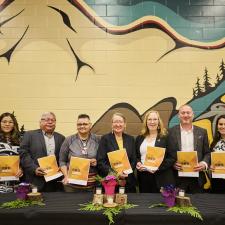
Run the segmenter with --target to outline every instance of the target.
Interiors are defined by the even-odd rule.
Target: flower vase
[[[110,180],[108,181],[103,181],[102,184],[104,188],[106,196],[107,195],[114,195],[115,193],[115,188],[117,184],[116,180]]]
[[[16,189],[16,195],[17,199],[25,200],[29,197],[27,195],[30,191],[30,184],[25,183],[21,183],[21,185],[20,183]]]
[[[173,207],[175,204],[176,197],[172,195],[170,196],[163,196],[164,202],[168,207]]]

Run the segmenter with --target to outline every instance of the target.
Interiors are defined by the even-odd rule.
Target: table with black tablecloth
[[[190,216],[171,212],[167,212],[164,208],[149,208],[150,205],[161,202],[162,198],[160,194],[128,194],[128,202],[139,206],[137,207],[123,211],[118,215],[116,216],[115,225],[165,225],[190,225],[194,224],[198,225],[220,225],[225,224],[225,195],[207,194],[200,194],[190,195],[192,204],[199,209],[204,219],[203,222]],[[108,221],[102,212],[91,212],[77,210],[80,208],[79,204],[86,203],[92,200],[92,194],[88,193],[60,193],[43,193],[44,201],[46,205],[43,207],[34,206],[26,208],[16,209],[0,209],[0,225],[69,225],[73,224],[78,225],[108,225]],[[0,194],[0,204],[11,200],[15,200],[15,194]]]

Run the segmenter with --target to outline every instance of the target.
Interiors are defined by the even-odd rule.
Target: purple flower
[[[105,177],[105,180],[108,181],[112,180],[116,180],[116,177],[113,175],[109,175]]]
[[[164,199],[165,204],[169,207],[173,207],[175,204],[175,199],[178,192],[178,188],[177,190],[174,185],[166,185],[165,187],[161,188],[161,193]]]
[[[27,199],[27,195],[30,191],[30,184],[26,183],[20,183],[16,189],[16,196],[18,199],[25,200]]]

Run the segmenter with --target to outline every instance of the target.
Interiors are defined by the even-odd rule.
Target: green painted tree
[[[223,58],[220,66],[220,68],[219,66],[221,73],[221,77],[222,75],[221,80],[224,78],[225,78],[225,64],[223,60]]]
[[[203,76],[204,82],[203,81],[203,85],[205,92],[211,91],[210,90],[212,87],[211,83],[208,81],[212,78],[209,77],[207,68],[205,68],[205,72]]]
[[[196,96],[202,96],[203,92],[203,88],[200,83],[200,79],[201,78],[197,77],[196,86],[195,85]]]

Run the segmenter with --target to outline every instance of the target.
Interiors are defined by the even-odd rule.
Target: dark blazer
[[[44,188],[45,182],[44,177],[36,176],[35,173],[36,168],[40,166],[39,165],[37,159],[43,157],[47,156],[47,152],[44,137],[41,129],[37,129],[39,130],[34,130],[26,132],[21,143],[19,151],[20,156],[21,160],[21,165],[24,171],[25,177],[25,181],[33,184],[37,186],[38,190],[42,190],[43,186]],[[60,148],[65,138],[64,136],[56,132],[54,132],[55,146],[55,153],[57,161],[58,163],[59,159],[59,154]]]
[[[175,182],[173,174],[172,167],[175,162],[175,161],[174,157],[171,156],[167,150],[167,136],[162,137],[158,136],[157,136],[155,144],[155,147],[159,147],[166,148],[165,156],[164,157],[163,161],[158,169],[153,175],[155,175],[156,179],[157,187],[160,188],[168,184],[175,184]],[[140,162],[141,160],[140,147],[145,138],[143,135],[138,135],[135,141],[135,145],[137,157],[137,161]]]
[[[101,177],[102,176],[106,176],[109,172],[111,167],[108,158],[107,153],[119,149],[115,136],[112,132],[102,136],[101,140],[100,141],[97,153],[97,161],[98,171]],[[127,152],[128,157],[130,163],[133,170],[134,171],[136,167],[136,157],[135,146],[135,142],[133,137],[127,134],[123,133],[122,137],[123,139],[123,145]],[[126,187],[131,190],[131,189],[135,189],[136,181],[134,175],[134,173],[128,175]]]
[[[199,162],[202,161],[206,162],[209,166],[210,162],[210,155],[211,151],[210,151],[208,139],[207,132],[205,129],[195,126],[193,126],[194,144],[194,148],[193,150],[197,151],[198,159]],[[177,160],[177,151],[181,151],[181,132],[180,125],[175,126],[169,130],[168,141],[168,150],[175,160],[176,162]],[[204,181],[204,174],[200,171],[199,182],[200,186],[202,186]]]

